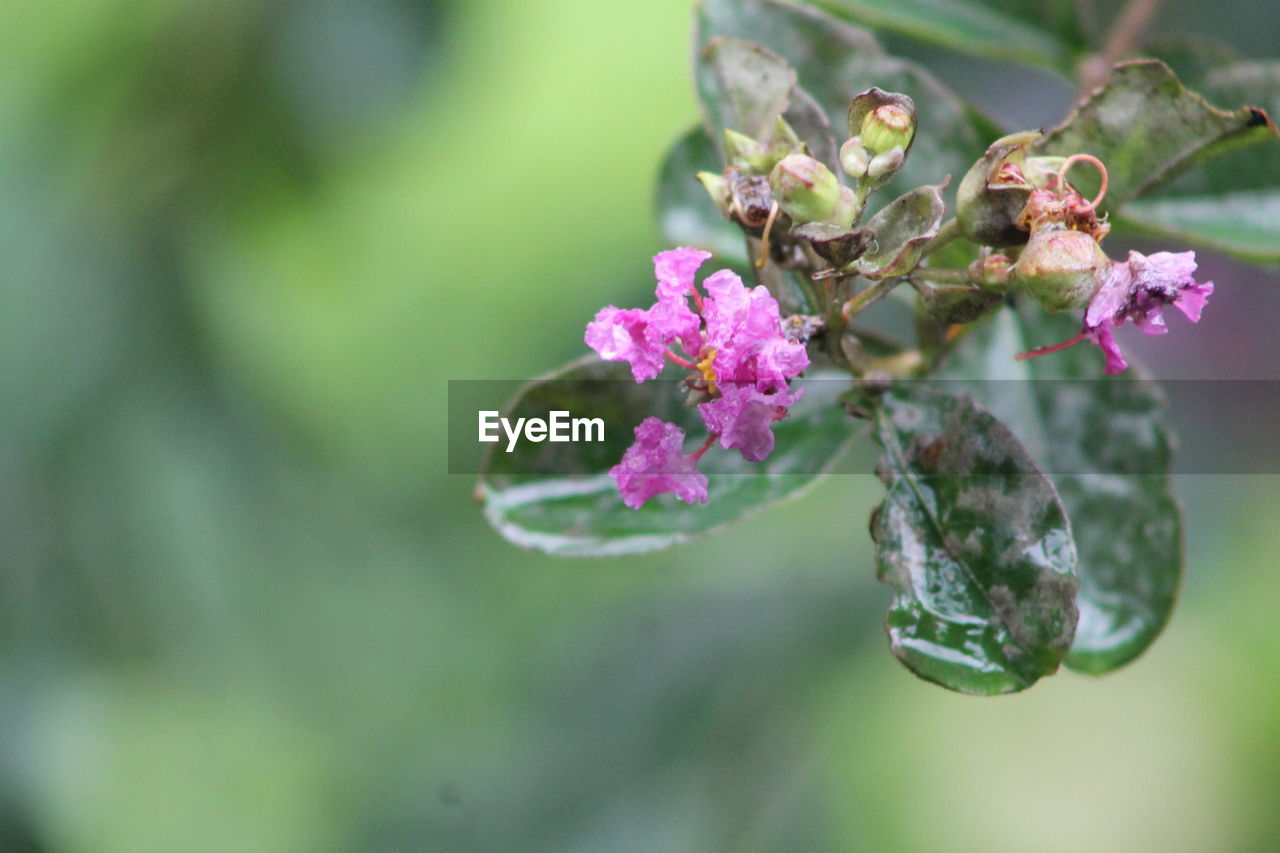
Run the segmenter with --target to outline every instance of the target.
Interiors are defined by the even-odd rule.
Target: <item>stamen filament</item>
[[[755,263],[757,269],[763,268],[768,259],[769,249],[769,241],[771,230],[779,209],[778,201],[774,201],[772,205],[763,229],[761,251]]]
[[[673,352],[669,349],[664,351],[667,358],[677,365],[690,370],[698,370],[698,364],[688,359],[682,357]]]
[[[1098,169],[1101,179],[1101,185],[1097,195],[1092,202],[1082,208],[1080,212],[1088,212],[1096,209],[1106,195],[1108,188],[1108,172],[1104,164],[1098,158],[1088,154],[1078,153],[1070,156],[1062,163],[1057,175],[1059,188],[1066,187],[1065,176],[1070,167],[1077,162],[1087,162],[1094,166]]]

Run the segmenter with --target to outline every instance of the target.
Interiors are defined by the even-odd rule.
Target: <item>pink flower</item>
[[[705,310],[707,329],[707,345],[715,354],[712,366],[717,384],[753,382],[762,390],[785,388],[787,380],[795,377],[808,366],[809,360],[804,345],[787,340],[782,331],[778,303],[764,286],[747,289],[739,277],[730,270],[722,270],[705,279],[704,285],[708,294]]]
[[[650,498],[662,493],[670,492],[687,504],[707,501],[707,477],[695,468],[699,454],[683,454],[684,432],[678,426],[650,416],[634,429],[636,441],[625,453],[620,463],[612,468],[609,473],[616,481],[624,503],[634,509],[638,509]]]
[[[787,409],[801,398],[803,390],[790,393],[786,390],[769,393],[762,391],[752,383],[731,383],[720,388],[721,396],[700,406],[699,412],[708,430],[714,434],[719,434],[719,444],[726,449],[737,449],[747,461],[762,462],[772,451],[775,441],[771,426],[786,415]]]
[[[635,429],[636,440],[611,472],[627,507],[638,508],[656,494],[671,492],[687,503],[707,500],[707,478],[695,468],[701,456],[717,441],[726,449],[737,449],[746,460],[760,462],[772,452],[775,442],[772,427],[803,394],[789,391],[788,383],[810,364],[804,345],[788,339],[783,332],[778,303],[765,287],[747,288],[731,270],[718,271],[705,279],[705,300],[694,283],[697,270],[711,254],[688,247],[659,253],[654,259],[657,302],[645,310],[604,307],[586,328],[585,342],[606,360],[627,361],[637,383],[658,376],[667,358],[693,372],[686,382],[707,398],[698,409],[710,433],[702,447],[690,455],[682,452],[684,433],[678,427],[651,416]],[[667,348],[678,341],[685,354],[681,355]]]
[[[712,255],[700,250],[681,248],[660,253],[654,259],[658,301],[647,310],[607,307],[598,312],[586,329],[585,342],[605,360],[630,362],[633,376],[638,383],[657,376],[662,370],[668,344],[678,341],[689,355],[696,356],[701,348],[700,318],[689,308],[688,297],[695,294],[694,276],[699,266]]]
[[[1194,251],[1181,253],[1160,252],[1147,256],[1131,251],[1127,263],[1111,265],[1100,289],[1091,301],[1085,314],[1085,334],[1101,348],[1106,356],[1105,374],[1121,373],[1127,366],[1109,327],[1129,321],[1147,334],[1165,334],[1168,330],[1162,313],[1167,305],[1175,305],[1193,322],[1197,322],[1214,286],[1212,282],[1198,283],[1192,278],[1197,266]]]
[[[1197,266],[1194,251],[1181,253],[1160,252],[1147,256],[1131,251],[1127,262],[1111,264],[1101,286],[1088,305],[1081,333],[1065,342],[1019,354],[1020,359],[1045,355],[1065,348],[1086,339],[1093,341],[1105,354],[1104,374],[1116,374],[1124,371],[1128,365],[1115,340],[1112,328],[1128,321],[1147,334],[1167,334],[1163,311],[1168,305],[1174,305],[1193,322],[1197,322],[1214,287],[1212,282],[1198,283],[1192,278]]]

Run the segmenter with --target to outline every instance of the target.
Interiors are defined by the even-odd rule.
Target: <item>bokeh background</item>
[[[865,523],[878,489],[867,476],[834,476],[806,497],[719,537],[646,558],[565,562],[513,549],[486,527],[471,499],[472,479],[445,474],[447,379],[525,379],[582,353],[581,327],[601,304],[635,304],[651,286],[652,182],[665,146],[697,118],[688,80],[689,1],[485,0],[57,0],[0,6],[0,851],[1231,850],[1269,849],[1280,832],[1279,477],[1183,476],[1189,558],[1183,600],[1165,636],[1136,664],[1097,681],[1065,672],[1021,695],[991,701],[956,696],[913,679],[887,652]],[[1205,256],[1218,290],[1201,326],[1143,344],[1155,373],[1174,378],[1279,378],[1277,275]],[[1052,124],[1072,97],[1069,86],[1046,76],[939,54],[922,56],[1009,126]],[[1254,57],[1275,51],[1275,9],[1259,0],[1228,4],[1169,3],[1156,29],[1216,34]],[[1184,451],[1205,453],[1226,410],[1183,424]],[[1277,424],[1255,424],[1260,453],[1273,446]]]

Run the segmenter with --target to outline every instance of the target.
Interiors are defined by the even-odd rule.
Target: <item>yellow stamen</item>
[[[709,393],[716,393],[715,376],[713,366],[716,350],[708,348],[703,351],[706,353],[703,359],[697,363],[697,367],[707,385],[707,389]]]

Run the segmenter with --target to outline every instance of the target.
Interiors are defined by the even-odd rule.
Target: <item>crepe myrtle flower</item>
[[[638,509],[650,498],[658,494],[669,492],[687,504],[707,501],[707,477],[696,469],[697,461],[710,445],[710,441],[693,454],[683,454],[684,431],[675,425],[650,416],[634,429],[635,441],[625,452],[621,461],[608,472],[616,480],[623,501],[629,508]]]
[[[1112,328],[1128,321],[1147,334],[1163,334],[1168,332],[1162,311],[1170,305],[1177,307],[1191,322],[1198,322],[1214,286],[1212,282],[1197,283],[1192,277],[1197,267],[1194,250],[1180,253],[1160,252],[1147,256],[1132,250],[1126,262],[1111,264],[1102,277],[1102,283],[1086,308],[1083,329],[1079,334],[1062,343],[1019,354],[1018,359],[1032,358],[1061,350],[1087,339],[1098,345],[1105,355],[1104,374],[1118,374],[1129,366],[1115,341]]]
[[[610,471],[627,506],[637,508],[654,495],[670,492],[687,503],[706,500],[706,477],[696,470],[697,461],[714,444],[737,450],[747,461],[762,462],[774,448],[772,427],[803,394],[787,384],[810,364],[804,345],[785,336],[777,302],[764,286],[749,288],[731,270],[720,270],[704,280],[705,298],[695,284],[695,274],[710,253],[685,247],[662,252],[654,258],[657,302],[646,309],[621,309],[611,305],[601,310],[586,328],[585,342],[605,360],[629,362],[637,383],[658,376],[666,359],[693,372],[685,384],[702,397],[698,410],[710,434],[700,450],[683,454],[684,431],[651,416],[635,429],[636,442],[627,450],[622,461]]]

